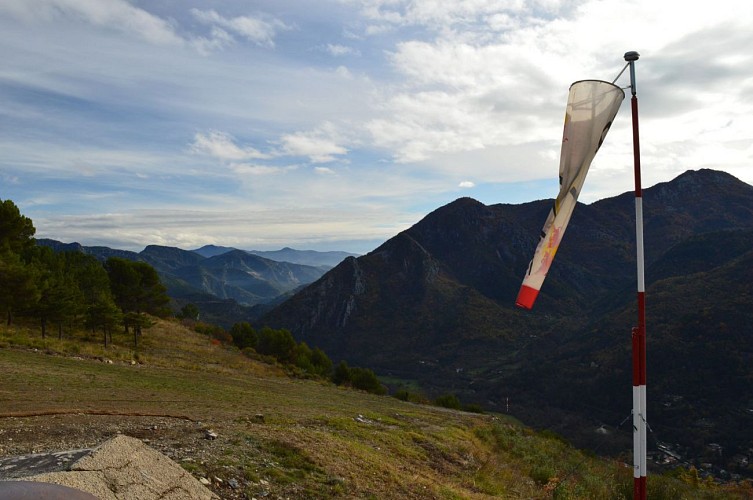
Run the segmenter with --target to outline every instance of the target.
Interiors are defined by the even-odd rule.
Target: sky
[[[636,88],[639,101],[643,187],[667,181],[690,169],[721,169],[753,185],[753,3],[746,0],[692,3],[669,0],[575,0],[0,0],[0,199],[11,199],[34,223],[38,237],[138,251],[151,244],[191,249],[210,244],[265,251],[284,247],[366,253],[442,205],[466,195],[487,204],[527,202],[556,196],[564,111],[570,83],[584,79],[614,80],[623,68],[625,51],[637,51]],[[629,90],[619,113],[590,171],[579,201],[588,203],[634,189]],[[631,84],[626,72],[615,82],[623,88]]]

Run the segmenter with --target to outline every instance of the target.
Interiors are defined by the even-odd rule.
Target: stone
[[[146,445],[138,439],[123,435],[119,435],[109,440],[71,464],[68,471],[49,472],[26,477],[22,480],[59,484],[89,493],[102,500],[168,500],[187,499],[210,500],[219,498],[177,464],[164,455]]]

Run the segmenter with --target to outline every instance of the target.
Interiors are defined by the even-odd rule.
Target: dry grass
[[[585,456],[561,442],[537,435],[511,420],[408,403],[392,398],[338,388],[328,383],[288,379],[279,368],[250,360],[235,350],[217,345],[174,322],[160,321],[144,334],[136,365],[129,363],[135,355],[126,344],[107,348],[79,340],[77,351],[64,342],[48,339],[42,346],[33,331],[0,329],[0,371],[4,378],[0,390],[0,414],[34,414],[47,416],[0,419],[0,455],[53,449],[61,443],[71,447],[92,445],[119,431],[150,440],[151,445],[167,453],[195,475],[223,479],[211,485],[224,499],[260,496],[299,498],[620,498],[623,491],[630,492],[630,470]],[[213,428],[220,436],[215,440],[204,439],[203,430]],[[229,479],[237,481],[238,489],[228,488]],[[112,365],[100,359],[113,359]]]

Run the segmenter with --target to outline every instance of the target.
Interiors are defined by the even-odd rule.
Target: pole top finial
[[[624,58],[627,62],[631,62],[636,61],[639,59],[639,53],[635,51],[629,51],[624,54]]]

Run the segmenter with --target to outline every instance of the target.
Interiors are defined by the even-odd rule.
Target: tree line
[[[62,338],[64,331],[82,327],[90,329],[92,333],[101,332],[105,345],[112,341],[113,330],[122,327],[126,333],[132,333],[135,349],[143,329],[151,324],[149,315],[163,317],[170,314],[166,289],[154,268],[143,262],[135,262],[113,256],[103,263],[92,256],[77,252],[55,252],[50,248],[37,246],[33,237],[36,231],[31,220],[21,214],[17,206],[10,200],[0,201],[0,311],[9,327],[17,316],[38,320],[42,336],[46,337],[50,328],[56,328],[58,337]]]
[[[257,331],[248,322],[241,322],[233,325],[229,333],[233,344],[247,354],[257,354],[270,357],[286,366],[292,367],[310,376],[328,379],[337,385],[350,387],[376,394],[386,394],[387,390],[379,381],[374,372],[370,369],[357,367],[349,367],[345,361],[341,361],[336,367],[328,356],[318,347],[311,348],[304,342],[297,343],[289,330],[283,329],[273,329],[266,326]]]

